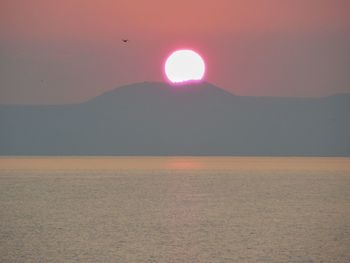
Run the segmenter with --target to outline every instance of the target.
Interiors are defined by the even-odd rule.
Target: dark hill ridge
[[[145,82],[121,87],[103,94],[89,101],[73,105],[45,106],[0,106],[0,155],[7,155],[281,155],[350,156],[350,95],[343,94],[322,98],[294,98],[248,97],[236,96],[209,83],[202,83],[183,86],[173,86],[163,83],[149,83]]]
[[[138,104],[144,104],[148,102],[153,102],[157,101],[160,102],[178,100],[199,100],[203,102],[206,101],[210,104],[217,100],[229,101],[234,95],[209,83],[201,83],[189,85],[181,85],[173,86],[165,83],[157,82],[149,83],[148,81],[143,83],[133,84],[118,88],[103,94],[87,102],[89,105],[94,104],[110,103],[115,104],[116,102],[120,103],[132,101]]]

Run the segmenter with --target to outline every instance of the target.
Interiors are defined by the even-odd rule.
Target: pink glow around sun
[[[170,54],[170,55],[166,60],[164,67],[166,77],[171,83],[178,84],[191,82],[196,81],[200,81],[203,79],[205,72],[205,63],[203,59],[199,54],[192,50],[186,49],[177,50]]]

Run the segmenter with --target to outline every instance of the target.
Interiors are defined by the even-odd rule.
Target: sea
[[[181,263],[272,262],[350,262],[350,158],[326,157],[202,157],[182,156],[160,157],[107,157],[103,156],[73,157],[0,157],[0,262],[114,262]]]

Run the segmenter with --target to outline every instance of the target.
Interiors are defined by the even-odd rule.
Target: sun
[[[196,81],[200,81],[203,79],[205,72],[205,63],[203,59],[199,54],[192,50],[186,49],[177,50],[170,54],[170,56],[166,60],[164,67],[166,78],[172,83],[178,84],[191,82]]]

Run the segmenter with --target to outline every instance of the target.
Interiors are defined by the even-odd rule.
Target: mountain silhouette
[[[144,82],[121,87],[105,93],[91,100],[79,104],[46,106],[32,105],[0,105],[0,155],[227,155],[288,156],[292,155],[309,156],[350,156],[350,94],[342,94],[321,98],[293,98],[236,96],[209,83],[202,83],[180,86],[174,86],[164,83],[152,83]]]

